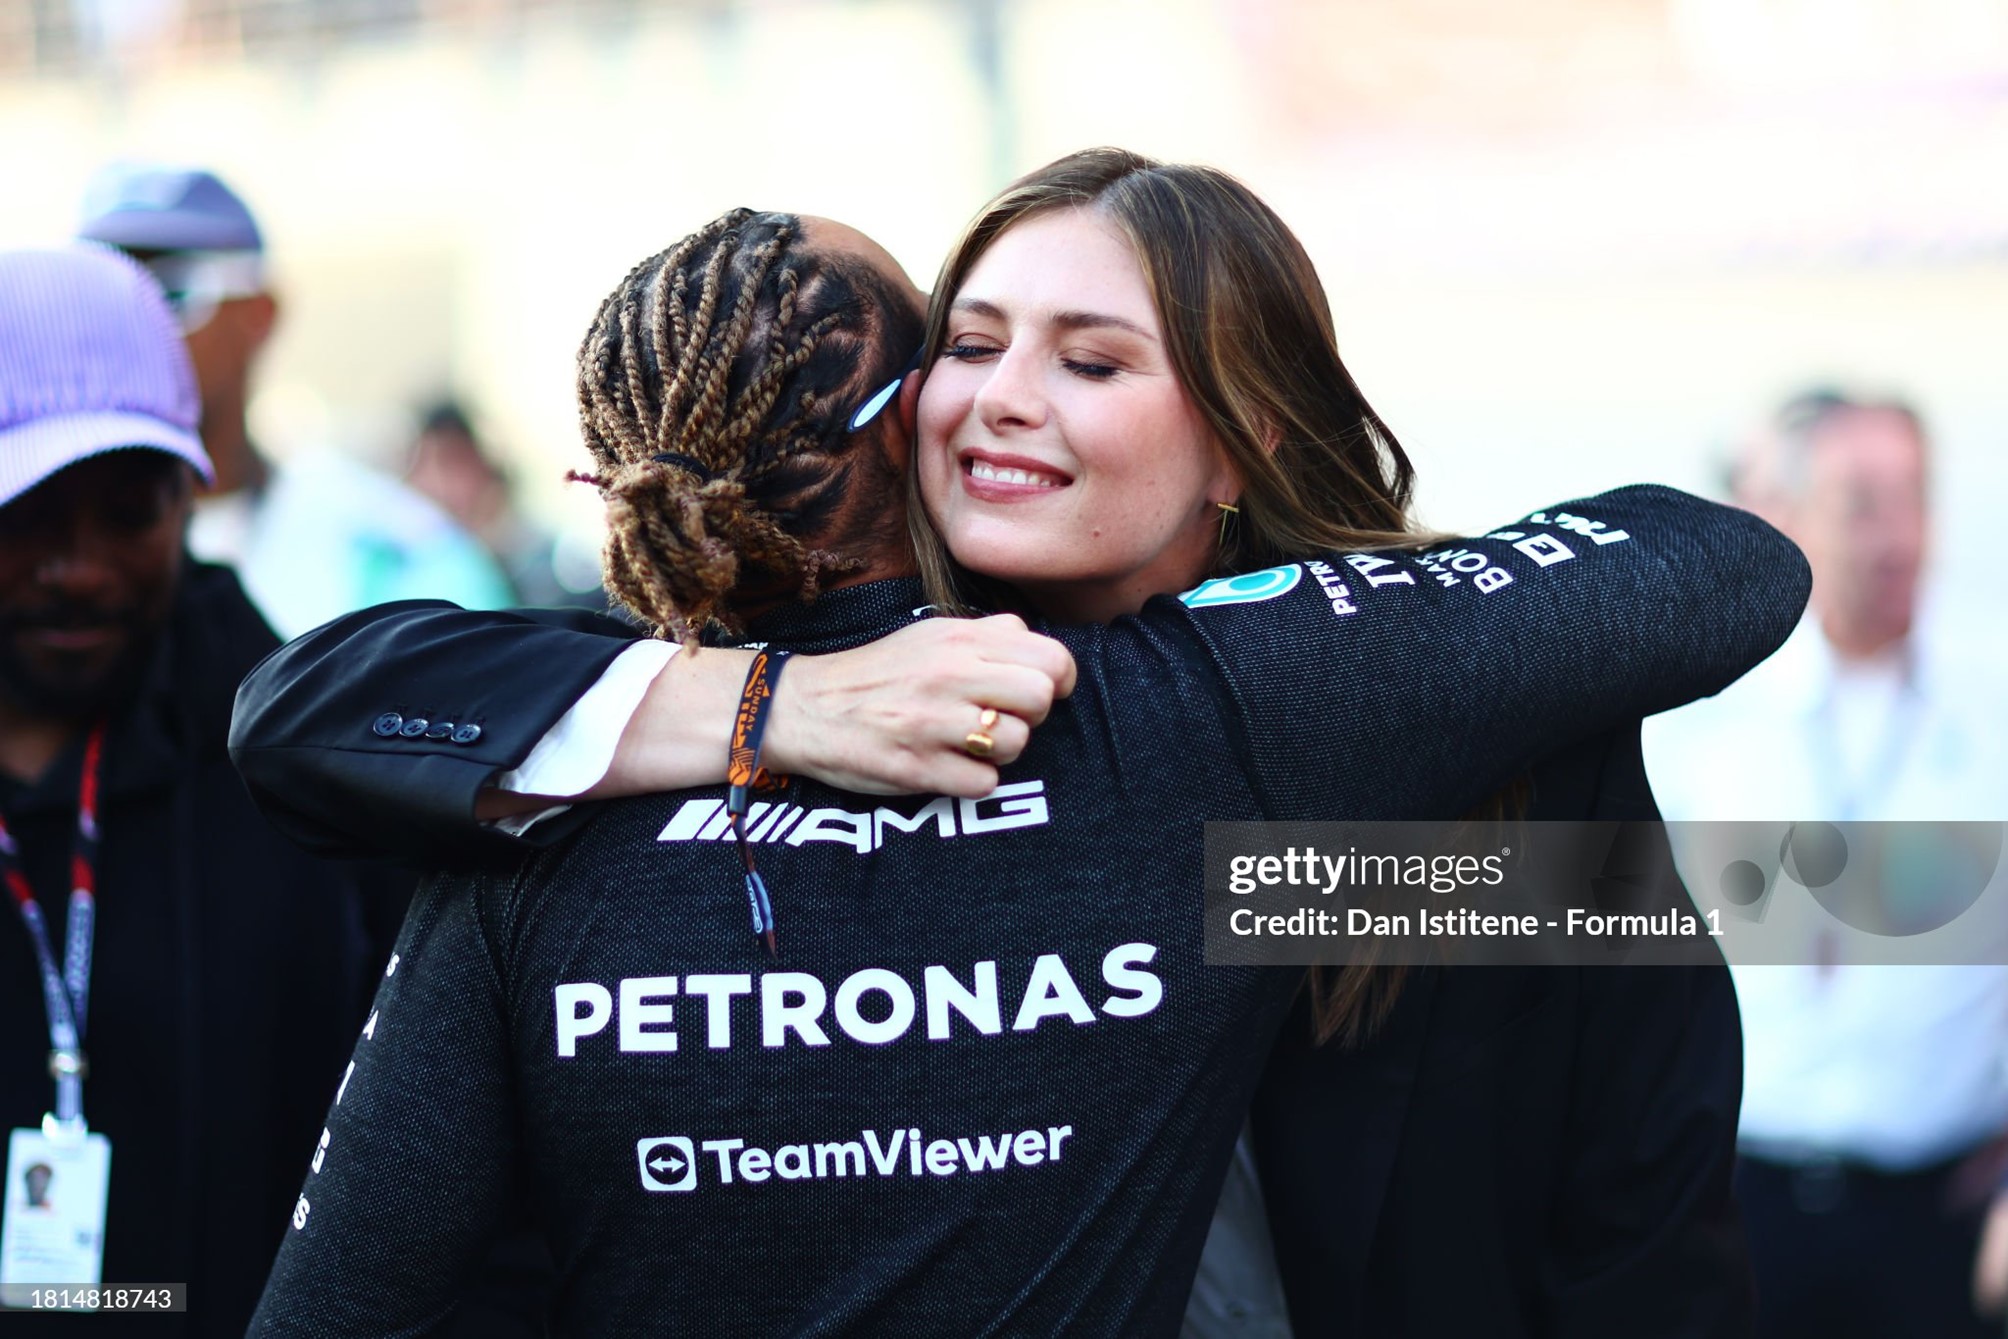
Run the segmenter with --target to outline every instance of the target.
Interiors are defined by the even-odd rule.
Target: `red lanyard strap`
[[[98,845],[98,787],[105,726],[101,722],[93,727],[86,744],[78,803],[77,830],[70,866],[71,888],[67,906],[64,957],[59,971],[42,911],[26,876],[15,839],[0,817],[0,878],[13,898],[31,940],[42,978],[50,1035],[50,1072],[56,1083],[55,1120],[69,1126],[82,1123],[81,1088],[88,1067],[81,1047],[87,1015],[95,919],[95,869]]]

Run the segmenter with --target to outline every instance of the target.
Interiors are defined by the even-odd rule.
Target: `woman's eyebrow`
[[[958,297],[951,305],[951,311],[965,313],[995,320],[1006,320],[1006,315],[1003,309],[992,303],[979,298],[967,297]]]
[[[1158,339],[1151,330],[1125,318],[1113,314],[1071,309],[1052,313],[1048,321],[1057,328],[1070,331],[1089,328],[1117,328],[1154,342]],[[965,297],[954,300],[951,310],[1000,321],[1009,319],[1004,310],[995,304],[980,298]]]
[[[1063,330],[1076,330],[1088,328],[1115,328],[1155,342],[1157,337],[1154,333],[1145,327],[1127,319],[1113,314],[1078,310],[1065,310],[1054,313],[1050,319],[1053,325]]]

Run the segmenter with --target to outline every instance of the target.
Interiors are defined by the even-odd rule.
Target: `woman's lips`
[[[964,489],[972,497],[982,501],[1005,502],[1019,501],[1057,492],[1073,482],[1070,478],[1032,459],[971,452],[962,456],[959,471]]]

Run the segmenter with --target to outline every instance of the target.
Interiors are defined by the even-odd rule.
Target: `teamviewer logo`
[[[688,1137],[641,1138],[636,1147],[642,1188],[651,1192],[682,1192],[694,1190],[696,1181],[696,1165],[692,1143]]]

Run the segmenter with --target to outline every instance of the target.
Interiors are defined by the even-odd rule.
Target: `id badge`
[[[0,1306],[28,1307],[31,1288],[96,1288],[101,1282],[111,1148],[104,1134],[50,1135],[41,1130],[17,1128],[10,1133],[0,1225]]]

